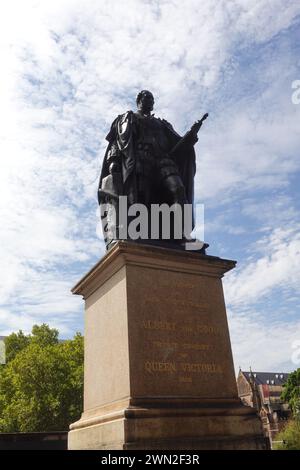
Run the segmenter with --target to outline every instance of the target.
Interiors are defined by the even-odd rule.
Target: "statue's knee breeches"
[[[173,203],[177,203],[182,204],[186,203],[185,189],[183,185],[182,181],[179,175],[171,175],[164,179],[164,184],[170,196],[171,201],[169,202]]]

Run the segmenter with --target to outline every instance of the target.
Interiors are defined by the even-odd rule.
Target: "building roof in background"
[[[250,377],[256,384],[257,385],[282,385],[287,381],[289,374],[290,373],[276,372],[266,372],[246,371],[241,371],[241,372],[250,383]]]

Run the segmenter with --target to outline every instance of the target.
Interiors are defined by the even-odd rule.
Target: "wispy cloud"
[[[299,226],[294,228],[276,229],[266,236],[259,240],[259,255],[255,257],[255,252],[252,260],[248,260],[244,263],[244,267],[231,275],[226,284],[227,301],[234,306],[245,305],[249,305],[268,293],[273,290],[283,287],[288,291],[291,296],[293,292],[298,293],[300,282],[300,239]]]
[[[244,370],[249,370],[249,368],[268,371],[289,372],[300,366],[292,360],[295,352],[295,343],[300,340],[300,321],[295,320],[288,322],[283,320],[275,322],[265,317],[262,311],[256,312],[252,310],[243,315],[231,315],[229,310],[229,324],[236,372],[240,366]]]
[[[211,254],[235,254],[240,249],[239,270],[227,277],[226,292],[232,313],[233,344],[236,357],[247,357],[250,346],[240,340],[241,322],[246,322],[253,335],[257,328],[264,332],[267,324],[258,322],[256,300],[262,301],[285,284],[284,298],[296,295],[299,278],[299,240],[296,221],[299,200],[290,187],[295,174],[299,169],[299,107],[291,104],[291,81],[299,77],[299,5],[298,1],[274,0],[220,2],[215,0],[163,1],[159,2],[138,0],[98,2],[84,0],[20,1],[12,0],[4,6],[0,21],[2,62],[5,63],[1,93],[0,126],[2,152],[0,180],[2,229],[0,235],[2,253],[0,330],[6,333],[20,327],[29,330],[33,322],[47,321],[68,335],[81,326],[82,302],[72,297],[69,291],[73,284],[104,252],[103,244],[96,235],[97,213],[96,190],[107,130],[115,116],[133,107],[136,92],[143,88],[151,88],[156,98],[156,113],[172,122],[181,133],[206,111],[211,112],[197,143],[198,167],[196,182],[196,198],[206,204],[207,233],[211,236]],[[280,327],[285,328],[285,340],[293,336],[294,320],[281,318],[281,325],[268,325],[278,340]],[[267,356],[270,344],[261,332],[260,346]],[[271,207],[276,207],[285,217],[271,217]],[[258,368],[271,365],[255,356]],[[273,357],[276,364],[286,361],[284,352],[282,359]]]

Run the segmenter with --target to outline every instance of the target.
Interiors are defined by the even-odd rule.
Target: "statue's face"
[[[141,96],[137,104],[138,109],[143,111],[144,112],[149,112],[153,110],[154,102],[154,98],[151,92],[148,91],[144,91]]]

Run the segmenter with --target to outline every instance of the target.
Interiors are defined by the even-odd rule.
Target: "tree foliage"
[[[293,414],[293,419],[290,420],[282,431],[276,435],[276,442],[273,449],[280,450],[300,450],[300,368],[299,368],[290,374],[287,381],[283,387],[283,391],[281,395],[282,400],[288,403]]]
[[[24,349],[28,345],[30,341],[30,337],[25,335],[24,334],[21,330],[17,333],[13,333],[6,338],[5,341],[5,351],[6,361],[9,362],[15,357],[17,353]]]
[[[284,385],[283,391],[281,397],[284,401],[288,403],[294,415],[299,415],[300,411],[300,368],[290,374],[287,381]]]
[[[296,419],[289,421],[286,426],[284,430],[277,434],[275,440],[276,441],[273,446],[274,450],[300,450],[300,420],[296,418]]]
[[[22,331],[11,334],[6,340],[6,350],[7,364],[1,367],[0,372],[0,432],[25,432],[44,431],[67,430],[70,423],[75,421],[80,417],[83,397],[83,337],[78,332],[73,339],[62,342],[58,341],[58,331],[44,324],[40,326],[36,325],[32,328],[32,334],[25,336]]]

